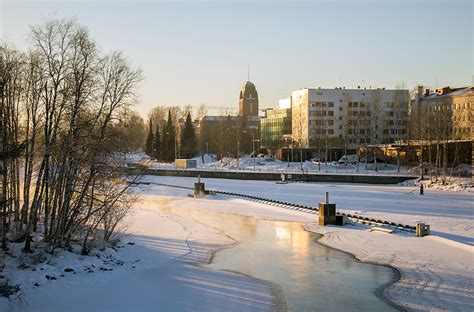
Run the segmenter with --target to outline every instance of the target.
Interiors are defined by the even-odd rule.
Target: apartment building
[[[412,104],[412,115],[416,120],[412,136],[418,139],[429,140],[472,140],[474,135],[472,126],[474,119],[474,87],[451,88],[447,87],[440,88],[433,90],[427,89],[423,91],[423,87],[419,86]]]
[[[363,88],[353,89],[337,88],[333,89],[313,88],[307,88],[292,92],[291,96],[292,122],[292,139],[304,148],[312,148],[330,145],[334,147],[344,146],[349,149],[354,149],[359,145],[389,143],[405,138],[407,134],[408,106],[409,96],[408,90],[367,89]]]

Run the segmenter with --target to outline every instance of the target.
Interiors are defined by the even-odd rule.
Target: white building
[[[407,135],[408,104],[409,94],[408,90],[362,89],[346,89],[342,88],[328,89],[316,88],[318,89],[307,89],[296,90],[291,94],[292,122],[292,137],[295,142],[305,148],[312,148],[329,144],[333,147],[346,145],[350,149],[366,144],[390,143],[403,138]]]

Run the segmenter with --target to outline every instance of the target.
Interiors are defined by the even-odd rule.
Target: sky
[[[145,80],[140,83],[137,109],[144,118],[150,109],[156,106],[207,104],[210,113],[217,113],[222,108],[237,108],[240,89],[249,76],[259,92],[260,108],[277,107],[279,99],[288,97],[294,90],[311,87],[333,88],[339,86],[354,88],[358,86],[395,88],[402,81],[409,89],[418,84],[433,87],[448,86],[455,87],[473,84],[474,61],[473,0],[442,0],[288,1],[255,0],[251,1],[166,1],[138,0],[116,1],[108,0],[44,1],[0,0],[0,37],[11,45],[23,50],[27,48],[29,27],[52,17],[76,18],[77,22],[87,27],[103,52],[122,51],[133,64],[143,69]]]

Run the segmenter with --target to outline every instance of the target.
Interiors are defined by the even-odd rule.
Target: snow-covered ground
[[[29,264],[19,270],[12,266],[18,258],[12,260],[2,274],[10,275],[10,282],[22,284],[22,294],[8,302],[4,299],[0,299],[0,311],[145,311],[168,310],[227,310],[232,311],[285,309],[279,287],[271,283],[233,272],[211,270],[201,266],[209,262],[215,252],[238,243],[219,225],[211,227],[156,207],[193,207],[265,219],[304,222],[307,230],[325,235],[319,240],[323,244],[352,253],[360,260],[391,265],[401,272],[401,280],[387,289],[384,294],[399,305],[418,311],[436,310],[468,311],[474,309],[474,257],[473,194],[468,192],[457,193],[428,189],[423,196],[418,195],[414,187],[310,183],[306,184],[298,183],[282,185],[266,181],[247,181],[203,179],[207,188],[246,193],[298,203],[314,205],[323,199],[325,191],[330,191],[330,200],[337,204],[338,209],[410,224],[421,222],[430,223],[433,235],[421,238],[405,232],[390,234],[369,231],[368,227],[356,224],[343,227],[319,227],[315,215],[229,197],[211,196],[200,199],[186,197],[189,191],[150,184],[138,187],[143,200],[138,203],[129,219],[125,237],[115,250],[110,248],[86,258],[62,250],[58,257]],[[141,180],[146,181],[191,186],[196,180],[192,178],[146,176]]]
[[[117,247],[85,257],[65,251],[61,251],[49,260],[31,264],[19,270],[11,266],[17,259],[10,259],[9,266],[3,273],[10,275],[11,284],[20,284],[22,288],[19,296],[15,296],[9,301],[0,297],[0,311],[210,311],[256,311],[285,310],[284,302],[279,286],[268,282],[233,272],[208,269],[201,265],[208,264],[214,253],[221,248],[232,246],[236,242],[218,230],[175,215],[156,211],[157,205],[162,206],[174,199],[167,197],[155,198],[151,203],[144,194],[143,200],[138,202],[129,219],[125,237]]]

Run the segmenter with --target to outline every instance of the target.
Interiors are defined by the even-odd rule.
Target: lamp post
[[[253,169],[255,172],[255,165],[256,167],[255,160],[256,162],[255,157],[256,159],[255,150],[255,142],[260,142],[260,140],[259,139],[255,139],[255,135],[253,133],[252,135],[252,144],[253,150],[252,154],[254,159],[253,160]]]
[[[287,167],[291,166],[290,165],[290,161],[289,163],[290,157],[290,139],[287,140],[288,145],[287,154]]]
[[[240,153],[239,148],[240,150],[240,141],[238,137],[237,144],[237,156],[236,154],[237,162],[237,166],[236,170],[238,173],[239,167],[239,160],[240,156],[239,158]]]

